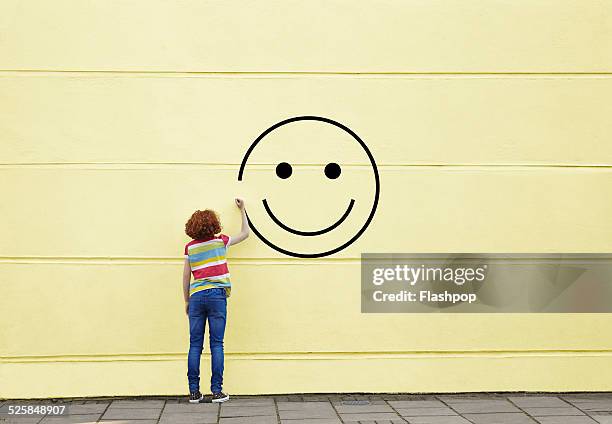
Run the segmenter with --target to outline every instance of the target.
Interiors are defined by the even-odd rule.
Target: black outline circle
[[[373,156],[367,146],[356,133],[344,125],[331,119],[317,116],[298,116],[284,120],[273,125],[260,134],[248,148],[244,156],[239,169],[238,177],[238,181],[242,181],[243,172],[247,161],[251,153],[258,143],[267,135],[274,130],[282,126],[293,122],[302,121],[318,121],[333,125],[341,129],[349,134],[359,143],[366,153],[369,159],[373,169],[375,180],[375,192],[373,205],[369,215],[365,223],[353,237],[340,246],[324,252],[308,254],[289,251],[278,246],[268,240],[259,232],[250,219],[247,212],[246,216],[250,227],[253,231],[266,245],[279,252],[290,256],[302,258],[315,258],[327,256],[338,252],[349,246],[357,240],[364,232],[371,222],[377,209],[380,193],[380,180],[377,166]]]

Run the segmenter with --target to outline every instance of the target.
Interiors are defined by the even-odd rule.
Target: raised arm
[[[235,200],[236,204],[240,211],[242,219],[242,224],[240,233],[231,237],[230,240],[229,245],[234,245],[239,243],[246,239],[249,236],[250,232],[246,215],[245,209],[245,205],[244,200],[237,198]]]

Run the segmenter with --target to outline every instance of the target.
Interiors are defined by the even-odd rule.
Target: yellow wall
[[[0,9],[0,397],[166,394],[185,393],[188,331],[180,294],[184,221],[196,208],[213,207],[221,213],[227,233],[238,231],[239,219],[231,198],[241,194],[256,215],[257,191],[237,181],[238,164],[254,137],[273,123],[295,115],[323,115],[348,125],[366,141],[379,165],[382,191],[378,213],[368,230],[355,244],[334,256],[311,260],[283,257],[254,237],[231,250],[232,293],[226,342],[226,389],[232,393],[529,390],[612,390],[612,317],[606,314],[428,314],[366,315],[360,313],[359,254],[367,252],[612,252],[612,119],[612,46],[611,3],[593,0],[527,1],[235,1],[41,1],[3,0]],[[299,188],[319,197],[315,214],[298,207],[304,196],[272,185],[269,193],[283,199],[282,212],[315,224],[326,217],[322,204],[336,208],[333,192],[313,190],[305,182],[319,177],[324,153],[338,158],[345,151],[299,133],[302,149],[269,151],[268,160],[258,158],[252,172],[256,185],[265,183],[278,162],[289,157],[300,173]],[[347,152],[345,174],[358,180],[368,169],[360,158]]]

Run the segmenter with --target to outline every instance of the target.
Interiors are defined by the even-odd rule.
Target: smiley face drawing
[[[364,233],[375,215],[380,195],[380,181],[377,166],[373,156],[364,141],[347,126],[328,118],[316,116],[297,116],[276,123],[259,135],[246,151],[239,169],[238,180],[253,187],[258,201],[251,203],[247,216],[250,228],[269,247],[286,255],[301,258],[317,258],[334,254],[350,246]]]

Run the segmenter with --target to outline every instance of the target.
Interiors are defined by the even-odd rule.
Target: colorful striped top
[[[229,236],[222,234],[205,240],[193,240],[185,245],[184,254],[189,261],[194,280],[191,282],[189,293],[190,296],[196,292],[212,288],[224,288],[229,298],[231,290],[230,276],[226,259],[226,253],[230,240]]]

